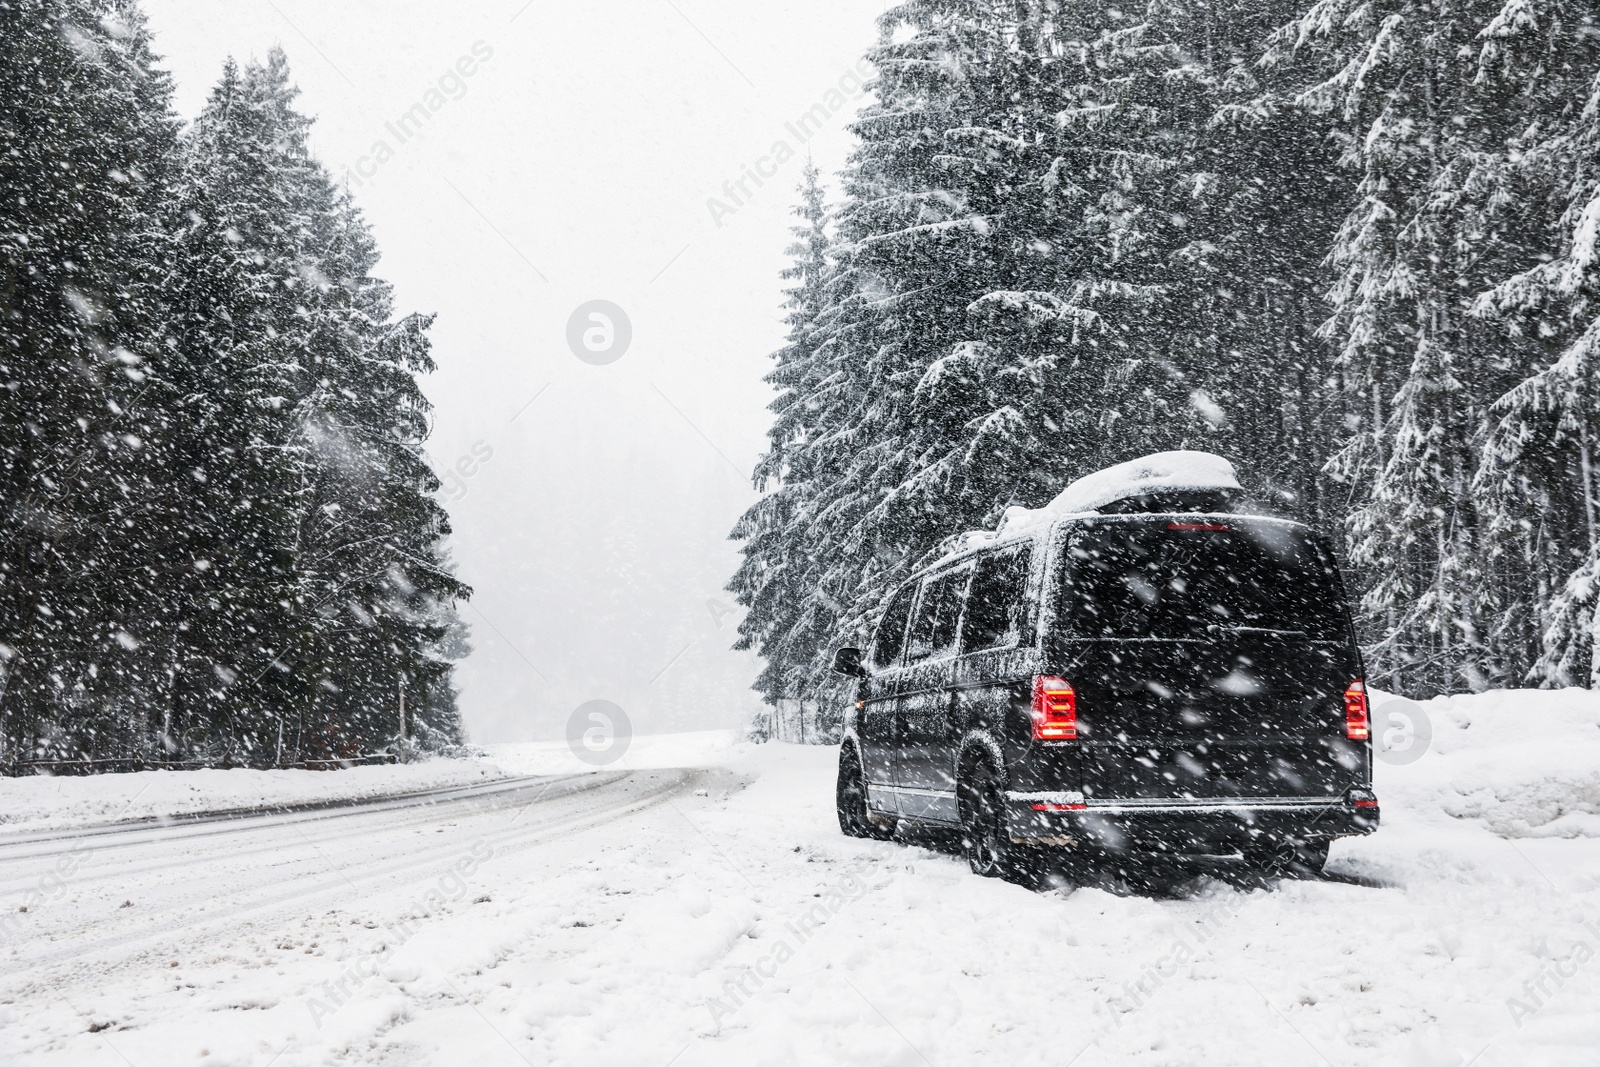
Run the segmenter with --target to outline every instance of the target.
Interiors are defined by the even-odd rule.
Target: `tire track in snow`
[[[15,843],[0,840],[0,863],[8,866],[32,860],[49,860],[76,852],[97,855],[105,851],[182,843],[223,834],[260,835],[269,830],[308,827],[312,833],[298,832],[294,840],[307,844],[329,843],[352,835],[344,819],[399,812],[397,820],[383,824],[385,831],[433,823],[440,819],[439,804],[473,803],[481,812],[529,802],[526,793],[537,788],[540,796],[560,787],[552,799],[609,785],[620,779],[620,774],[582,774],[514,779],[519,784],[486,791],[482,786],[454,787],[439,791],[460,794],[402,803],[389,803],[389,797],[337,804],[338,810],[287,814],[274,810],[255,817],[236,812],[192,819],[195,829],[184,819],[135,825],[119,831],[99,827],[83,833]],[[91,874],[75,874],[72,879],[73,887],[163,870],[185,868],[193,863],[193,857],[163,859],[140,866],[126,866]],[[25,889],[38,881],[37,867],[31,873],[20,870],[0,881],[0,895]],[[284,847],[282,841],[269,841],[256,847],[232,849],[228,854],[236,859],[272,853]],[[217,821],[227,824],[217,829],[209,825]]]
[[[435,850],[420,851],[414,839],[418,822],[461,822],[489,816],[513,806],[506,802],[488,810],[460,810],[457,802],[434,803],[425,810],[429,818],[379,830],[353,819],[332,840],[359,838],[368,852],[373,834],[402,834],[382,863],[364,862],[328,872],[329,860],[312,846],[315,857],[297,856],[293,862],[298,867],[314,864],[321,868],[314,874],[284,869],[285,878],[232,890],[235,901],[219,912],[204,907],[218,896],[203,890],[163,902],[155,914],[171,916],[152,927],[149,909],[123,919],[113,904],[108,915],[91,916],[74,929],[39,930],[12,948],[7,985],[20,991],[52,982],[61,973],[97,963],[98,972],[131,965],[158,947],[164,957],[182,953],[182,943],[211,937],[230,926],[251,926],[255,918],[277,914],[289,905],[364,892],[376,893],[405,884],[417,870],[436,871],[442,859]],[[502,799],[521,802],[528,809],[545,802],[561,806],[528,823],[519,815],[503,827],[492,825],[477,831],[465,826],[458,837],[487,840],[498,854],[523,850],[630,815],[695,787],[706,774],[702,770],[622,773],[582,790],[568,790],[547,800],[533,785],[502,793]],[[247,850],[253,854],[289,849],[307,842],[280,839],[276,843]],[[569,810],[571,804],[616,791],[622,794],[601,805]],[[226,865],[236,858],[232,852],[208,852],[199,862]],[[271,822],[260,831],[295,833],[296,825]],[[50,914],[72,910],[75,901],[69,898],[52,902]],[[191,859],[154,865],[151,874],[196,862]],[[19,950],[40,944],[61,948],[19,956]],[[106,936],[100,932],[108,920],[126,929]],[[171,841],[153,841],[150,848],[183,843]],[[249,826],[235,826],[233,831],[248,834]]]

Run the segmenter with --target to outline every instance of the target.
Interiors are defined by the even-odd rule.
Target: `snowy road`
[[[6,901],[71,857],[79,861],[45,903],[6,917],[0,996],[0,1064],[303,1067],[315,1064],[644,1065],[860,1064],[945,1067],[986,1062],[1084,1067],[1118,1064],[1595,1065],[1600,1051],[1600,700],[1582,692],[1460,699],[1432,704],[1434,749],[1413,765],[1379,767],[1385,827],[1373,838],[1336,844],[1327,880],[1251,884],[1202,878],[1162,896],[1107,885],[1039,892],[972,877],[958,858],[913,843],[847,840],[832,823],[832,749],[771,745],[721,752],[721,766],[510,779],[437,795],[430,804],[379,805],[157,827],[84,838],[14,841],[0,849]]]
[[[52,871],[68,875],[72,894],[61,906],[42,907],[7,925],[10,975],[50,984],[113,965],[117,957],[169,946],[177,939],[203,938],[236,925],[414,881],[438,863],[441,847],[425,835],[465,832],[501,854],[629,814],[687,786],[692,772],[614,774],[523,777],[372,800],[318,803],[296,810],[260,814],[220,813],[65,833],[22,834],[0,839],[0,895],[20,897]]]

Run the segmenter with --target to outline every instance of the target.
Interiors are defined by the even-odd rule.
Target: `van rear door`
[[[1366,744],[1346,738],[1344,692],[1361,670],[1334,560],[1326,544],[1300,524],[1266,518],[1183,514],[1108,516],[1076,522],[1059,532],[1056,546],[1061,555],[1048,654],[1076,689],[1081,785],[1089,800],[1128,800],[1331,797],[1371,780]]]

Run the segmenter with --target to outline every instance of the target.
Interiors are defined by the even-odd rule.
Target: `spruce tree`
[[[260,764],[347,758],[395,747],[403,691],[415,740],[437,749],[462,740],[448,662],[467,647],[453,602],[466,594],[442,547],[450,529],[422,451],[429,409],[416,378],[432,369],[425,315],[395,318],[390,288],[372,275],[377,249],[355,206],[312,157],[282,52],[241,68],[230,62],[197,122],[182,137],[137,7],[117,0],[20,0],[0,4],[0,296],[0,496],[15,531],[0,553],[0,763],[130,767],[162,760]]]
[[[1485,498],[1490,516],[1488,539],[1505,614],[1492,635],[1511,680],[1550,685],[1600,685],[1600,642],[1595,641],[1600,572],[1600,506],[1595,436],[1600,429],[1596,374],[1600,372],[1600,240],[1600,18],[1584,5],[1554,4],[1530,20],[1503,11],[1484,28],[1483,64],[1489,77],[1518,86],[1519,119],[1501,150],[1485,154],[1476,167],[1486,188],[1483,230],[1497,239],[1505,228],[1533,229],[1545,251],[1476,299],[1473,313],[1533,340],[1545,357],[1524,368],[1525,377],[1492,404],[1490,432],[1474,490]]]
[[[174,711],[174,733],[181,747],[206,759],[247,762],[276,758],[286,712],[304,708],[315,696],[292,664],[306,653],[306,591],[296,582],[299,531],[310,500],[308,457],[297,433],[313,383],[306,346],[312,298],[302,269],[313,223],[307,204],[315,168],[304,145],[306,124],[282,100],[282,53],[275,53],[266,69],[253,64],[241,70],[231,59],[185,142],[185,165],[177,196],[177,251],[168,294],[176,359],[181,367],[183,437],[179,475],[173,482],[173,557],[186,568],[178,613],[192,625],[175,647],[184,679]]]
[[[258,763],[362,756],[396,738],[400,690],[411,692],[413,709],[435,708],[434,731],[447,742],[460,739],[441,644],[456,624],[450,604],[466,590],[448,573],[440,546],[449,524],[432,496],[439,486],[420,455],[428,410],[414,377],[431,369],[424,317],[393,321],[390,289],[369,274],[378,256],[365,224],[305,146],[309,120],[297,113],[284,55],[275,49],[264,64],[229,65],[186,141],[186,166],[179,193],[179,251],[171,285],[175,348],[184,370],[183,476],[172,489],[188,510],[171,532],[185,569],[182,613],[196,621],[174,649],[173,670],[184,677],[174,715],[182,747],[207,759]]]
[[[156,554],[152,488],[164,464],[171,393],[159,339],[158,275],[166,249],[158,212],[166,197],[176,129],[167,77],[155,68],[146,26],[133,5],[85,0],[13,0],[0,7],[0,258],[0,491],[10,529],[0,559],[0,760],[140,759],[148,755],[148,717],[161,681],[140,651],[161,595],[163,565]]]
[[[1519,369],[1539,361],[1540,339],[1513,335],[1471,313],[1475,296],[1547,252],[1549,237],[1536,218],[1512,218],[1495,206],[1520,191],[1497,182],[1495,159],[1523,122],[1541,122],[1540,81],[1518,78],[1496,61],[1502,47],[1490,30],[1502,13],[1501,4],[1392,0],[1376,4],[1321,0],[1283,29],[1270,59],[1302,71],[1300,105],[1336,120],[1346,164],[1357,177],[1358,202],[1340,227],[1330,258],[1338,271],[1327,330],[1339,346],[1338,364],[1357,427],[1327,470],[1350,488],[1355,503],[1348,520],[1349,549],[1362,583],[1363,627],[1372,677],[1384,684],[1420,693],[1481,686],[1507,676],[1507,658],[1490,645],[1496,619],[1507,607],[1497,596],[1518,583],[1498,580],[1482,499],[1471,491],[1487,432],[1489,405],[1516,381]]]
[[[727,588],[747,610],[735,649],[759,649],[767,663],[753,685],[771,705],[790,698],[815,703],[810,682],[800,667],[812,663],[830,635],[834,612],[818,595],[823,564],[810,550],[805,528],[813,520],[818,487],[812,449],[822,428],[818,417],[830,370],[818,353],[820,317],[825,307],[824,283],[829,267],[828,214],[818,168],[808,159],[802,174],[792,243],[785,251],[794,261],[781,273],[785,282],[787,342],[774,356],[777,366],[765,377],[779,392],[771,407],[775,414],[767,451],[759,461],[754,476],[756,489],[767,493],[743,515],[730,537],[743,541],[741,565]]]

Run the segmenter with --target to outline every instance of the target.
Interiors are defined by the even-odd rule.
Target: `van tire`
[[[879,840],[886,840],[893,836],[895,824],[875,822],[869,813],[865,778],[860,757],[853,748],[845,748],[841,754],[836,785],[836,801],[837,815],[841,832],[847,836]]]
[[[973,873],[983,877],[996,877],[1026,885],[1034,873],[1034,864],[1029,863],[1028,849],[1011,842],[999,776],[986,759],[979,758],[969,763],[961,775],[958,786],[962,850]]]

